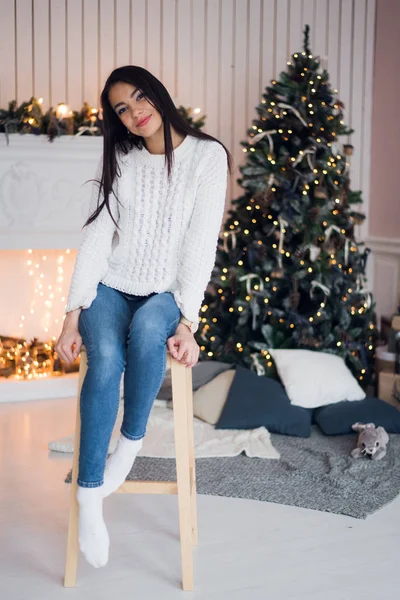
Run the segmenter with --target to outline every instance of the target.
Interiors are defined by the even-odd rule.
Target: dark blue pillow
[[[238,365],[224,406],[219,419],[215,426],[216,429],[252,429],[263,426],[267,428],[270,432],[301,437],[309,437],[311,433],[311,426],[312,410],[292,405],[282,385],[276,380],[262,376],[258,376],[255,372]]]
[[[318,408],[314,410],[314,420],[325,435],[336,435],[352,433],[352,425],[357,422],[366,423],[372,422],[377,426],[383,426],[388,433],[400,433],[400,412],[396,408],[377,398],[368,396],[364,399],[359,401],[344,401]]]

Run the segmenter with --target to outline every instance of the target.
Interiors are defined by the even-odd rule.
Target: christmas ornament
[[[257,194],[255,194],[255,198],[258,203],[260,204],[262,209],[268,209],[274,197],[274,194],[269,186],[266,189],[261,192]]]
[[[317,206],[316,206],[309,209],[307,214],[310,221],[315,221],[317,218],[320,212],[320,208]]]
[[[302,244],[296,248],[295,253],[294,253],[297,258],[301,258],[301,259],[305,257],[306,252],[308,248],[308,244]]]
[[[344,144],[343,147],[343,151],[347,156],[351,156],[353,155],[353,151],[354,149],[353,145],[349,144]]]
[[[315,262],[319,255],[321,251],[319,247],[314,244],[302,244],[297,248],[295,252],[295,256],[298,258],[304,258],[306,254],[306,251],[309,250],[309,254],[311,262]]]
[[[267,249],[265,245],[263,244],[259,246],[259,258],[262,262],[267,256]]]
[[[371,249],[366,247],[363,253],[360,258],[360,266],[362,273],[364,273],[365,275],[366,270],[366,266],[368,258],[369,253],[370,255]]]
[[[344,189],[340,192],[339,201],[340,199],[340,204],[344,207],[348,207],[348,192],[346,188],[342,188]]]
[[[314,192],[314,197],[316,198],[325,199],[329,196],[328,195],[325,189],[322,185],[318,185],[315,189]]]
[[[314,337],[308,336],[302,336],[299,340],[299,345],[311,347],[318,347],[319,343],[318,339]]]
[[[279,240],[281,236],[281,235],[279,230],[277,230],[275,225],[273,225],[271,232],[273,231],[275,240]],[[271,235],[271,233],[267,234],[270,235]]]
[[[290,295],[291,305],[292,310],[296,311],[299,305],[300,299],[300,294],[298,290],[298,279],[293,277],[292,278],[292,282],[293,290]]]
[[[360,225],[364,222],[365,218],[365,215],[361,213],[352,211],[350,218],[356,225]]]
[[[284,272],[282,268],[277,268],[273,270],[272,270],[270,275],[271,275],[272,278],[280,279],[284,278]]]
[[[231,286],[232,294],[236,295],[237,291],[237,272],[235,267],[233,266],[232,265],[229,269],[230,284]]]

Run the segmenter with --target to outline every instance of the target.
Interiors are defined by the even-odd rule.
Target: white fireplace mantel
[[[46,135],[10,134],[8,146],[5,135],[0,133],[0,250],[78,248],[82,233],[82,227],[88,216],[89,204],[93,184],[87,180],[94,178],[97,163],[102,151],[103,137],[61,136],[50,143]]]

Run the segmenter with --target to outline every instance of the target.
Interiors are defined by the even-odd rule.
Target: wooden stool
[[[175,440],[177,481],[156,482],[152,481],[125,481],[116,492],[121,493],[166,494],[178,494],[182,574],[182,586],[185,591],[193,590],[193,558],[192,545],[198,544],[197,523],[196,488],[194,442],[193,415],[192,370],[173,358],[167,349],[167,368],[171,368]],[[67,548],[64,583],[64,587],[75,587],[76,581],[79,549],[78,536],[78,515],[79,507],[76,496],[80,439],[80,407],[79,403],[82,385],[87,371],[87,356],[86,349],[82,345],[79,374],[78,397],[73,461]]]

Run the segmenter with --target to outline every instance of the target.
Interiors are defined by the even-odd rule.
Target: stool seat
[[[166,369],[171,368],[172,396],[172,403],[174,418],[174,427],[177,481],[125,481],[115,493],[168,494],[177,494],[178,498],[182,575],[182,587],[184,591],[192,591],[194,586],[193,577],[193,555],[192,546],[198,543],[194,438],[193,415],[192,368],[186,366],[173,358],[167,349],[167,362]],[[78,522],[79,506],[77,500],[77,482],[79,459],[80,433],[80,397],[82,385],[87,371],[87,356],[86,349],[82,345],[80,362],[75,434],[70,501],[69,523],[64,582],[64,587],[75,587],[76,581],[79,551],[78,532]]]

